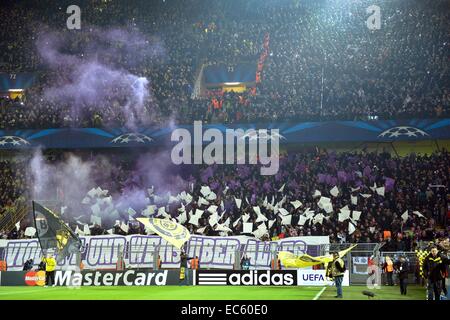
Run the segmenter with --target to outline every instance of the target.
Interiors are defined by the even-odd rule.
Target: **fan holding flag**
[[[56,254],[56,260],[57,264],[61,264],[64,260],[72,254],[80,254],[82,243],[77,234],[76,234],[53,212],[49,209],[33,201],[33,214],[35,225],[37,235],[43,255],[46,256],[53,250]]]
[[[175,247],[181,249],[180,262],[180,284],[182,283],[189,284],[189,273],[187,269],[187,262],[193,258],[188,257],[184,250],[182,248],[190,238],[190,234],[188,230],[183,226],[175,222],[168,219],[146,218],[137,218],[137,220],[143,224],[147,228],[154,232],[160,236]]]

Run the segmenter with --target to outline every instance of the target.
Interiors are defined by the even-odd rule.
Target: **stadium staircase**
[[[206,62],[202,62],[200,67],[197,71],[196,73],[193,91],[191,95],[192,100],[193,99],[199,99],[202,93],[203,75],[204,66],[205,67],[206,66]]]

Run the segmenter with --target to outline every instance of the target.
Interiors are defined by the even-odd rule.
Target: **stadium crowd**
[[[124,98],[114,93],[104,99],[101,111],[87,107],[82,114],[73,114],[70,104],[55,103],[43,97],[45,89],[55,83],[60,71],[50,70],[38,53],[35,44],[38,34],[46,29],[57,30],[71,42],[62,50],[79,54],[92,37],[91,28],[122,28],[128,30],[138,30],[153,43],[161,42],[165,53],[135,63],[129,53],[116,56],[116,64],[132,73],[149,79],[151,96],[145,102],[146,111],[152,115],[151,123],[158,124],[170,120],[183,123],[198,120],[209,122],[237,122],[277,120],[384,119],[412,117],[445,117],[449,115],[450,98],[448,57],[450,44],[447,31],[450,12],[446,9],[447,1],[379,1],[382,21],[380,30],[371,30],[366,26],[368,1],[304,1],[282,0],[258,2],[195,0],[188,3],[167,0],[154,8],[149,8],[147,1],[82,3],[82,29],[75,32],[65,29],[66,18],[65,6],[50,1],[37,4],[19,3],[12,4],[0,13],[2,23],[0,51],[0,73],[36,72],[39,80],[33,87],[26,90],[23,99],[0,99],[0,128],[33,128],[71,126],[95,127],[124,125],[127,117],[123,109]],[[200,65],[222,63],[231,65],[244,61],[257,61],[263,50],[264,36],[270,35],[269,52],[255,90],[240,93],[197,96],[194,88]]]
[[[217,199],[209,203],[221,206],[222,201],[226,211],[217,223],[222,224],[230,217],[230,231],[227,235],[238,235],[243,233],[242,219],[234,225],[244,212],[250,214],[248,222],[252,222],[254,231],[261,223],[252,207],[258,205],[262,213],[270,220],[275,220],[262,240],[287,237],[328,234],[332,243],[346,242],[365,243],[381,242],[389,238],[385,248],[394,251],[412,251],[418,241],[428,241],[449,236],[449,212],[448,191],[450,154],[446,151],[428,156],[413,155],[403,158],[394,158],[387,154],[328,153],[324,150],[307,150],[286,153],[280,158],[280,170],[275,176],[261,176],[257,165],[193,167],[182,171],[183,190],[192,194],[194,201],[185,205],[188,220],[183,224],[192,232],[207,235],[220,235],[216,225],[210,227],[208,218],[211,213],[207,212],[208,205],[199,205],[197,200],[201,193],[201,186],[209,186],[217,195]],[[146,190],[149,186],[132,177],[134,164],[129,162],[120,164],[112,180],[99,185],[107,189],[114,198],[122,192],[131,188]],[[2,162],[2,185],[11,185],[3,191],[9,194],[2,197],[2,201],[12,201],[27,189],[24,174],[16,165],[14,171]],[[102,225],[91,225],[91,235],[108,234],[109,229],[111,233],[122,234],[145,233],[141,225],[130,220],[126,208],[121,213],[120,219],[129,222],[129,230],[125,233],[118,224],[113,226],[115,218],[109,220],[103,216]],[[350,233],[348,220],[341,222],[337,220],[339,209],[345,207],[362,212],[360,219],[355,222],[356,230]],[[265,200],[270,203],[273,195],[276,203],[286,198],[281,207],[293,215],[290,224],[283,223],[282,217],[264,205]],[[316,213],[324,213],[325,217],[321,223],[309,221],[299,226],[299,217],[308,208]],[[317,189],[324,196],[331,198],[334,212],[328,214],[318,207],[318,198],[313,196]],[[74,230],[81,226],[72,216],[79,215],[80,207],[71,209],[70,204],[64,215]],[[197,226],[189,223],[190,212],[198,208],[205,211]],[[166,207],[166,212],[175,218],[179,215],[180,202],[173,202]],[[380,194],[371,189],[375,183],[377,187],[385,186],[385,195]],[[22,235],[14,229],[11,234],[2,236],[14,239]],[[337,197],[330,195],[330,191],[336,185],[340,191]],[[90,209],[87,205],[82,207],[86,212],[85,222],[89,222]],[[300,200],[303,204],[296,210],[290,202]],[[235,198],[243,199],[241,209],[235,203]],[[22,222],[21,227],[22,233],[27,226],[27,222]],[[401,215],[408,210],[408,217],[404,221]],[[357,197],[356,204],[352,203],[351,196]],[[156,184],[155,195],[159,191]],[[176,170],[167,170],[175,174]],[[419,212],[423,217],[414,212]]]

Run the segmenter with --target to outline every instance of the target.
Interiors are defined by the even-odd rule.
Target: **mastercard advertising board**
[[[31,286],[44,286],[45,284],[45,280],[46,274],[45,276],[45,271],[30,271],[26,273],[24,278],[25,282],[26,285]]]

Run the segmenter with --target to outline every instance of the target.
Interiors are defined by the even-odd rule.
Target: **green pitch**
[[[0,287],[0,300],[75,300],[107,300],[111,299],[118,300],[182,300],[186,299],[193,300],[314,300],[335,299],[335,288],[330,287],[325,288],[321,287],[266,287],[258,286],[250,287],[196,286],[134,287],[124,287],[83,287],[76,289],[64,287]],[[402,296],[398,286],[392,287],[383,286],[378,290],[370,290],[376,294],[373,300],[425,300],[425,289],[418,286],[409,286],[407,296]],[[368,300],[367,296],[362,295],[362,291],[368,289],[363,286],[344,287],[344,299],[355,300]]]

